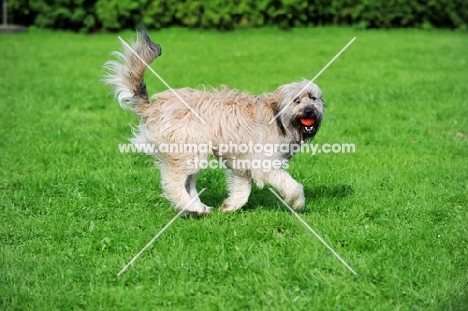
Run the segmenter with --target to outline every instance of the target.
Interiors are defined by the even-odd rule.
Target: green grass
[[[102,74],[100,67],[120,44],[116,34],[84,35],[33,30],[26,34],[0,36],[0,310],[156,310],[161,309],[184,310],[468,310],[468,37],[465,32],[405,30],[358,31],[353,29],[321,28],[284,31],[271,29],[247,30],[225,33],[171,29],[150,34],[165,52],[152,66],[172,87],[224,84],[257,93],[273,91],[278,85],[314,76],[354,35],[358,40],[315,81],[322,87],[327,105],[326,118],[314,143],[355,143],[357,152],[349,154],[296,155],[288,171],[305,186],[307,204],[302,216],[358,273],[355,277],[266,189],[254,189],[248,204],[239,213],[213,215],[202,219],[179,219],[118,278],[117,273],[175,214],[159,188],[159,173],[145,154],[120,154],[117,146],[131,136],[129,125],[137,122],[128,111],[122,111],[99,80]],[[222,170],[205,170],[199,181],[199,188],[206,187],[201,200],[218,208],[227,194]],[[146,78],[151,94],[165,89],[150,72]],[[131,31],[119,34],[126,39],[134,35]]]

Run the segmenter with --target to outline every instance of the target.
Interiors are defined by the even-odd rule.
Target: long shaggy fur
[[[277,160],[288,162],[292,154],[285,152],[277,152],[268,156],[263,153],[244,153],[232,151],[221,154],[216,147],[223,144],[298,144],[313,138],[320,127],[324,111],[321,89],[316,85],[306,80],[280,86],[274,93],[257,95],[231,90],[224,86],[219,89],[203,90],[184,88],[175,90],[178,96],[169,90],[148,97],[143,77],[146,65],[162,54],[160,46],[151,41],[145,29],[138,30],[137,40],[130,46],[139,56],[123,44],[123,52],[114,52],[118,60],[110,60],[103,66],[108,70],[103,82],[111,85],[115,96],[123,108],[132,110],[140,119],[140,124],[132,141],[135,145],[144,144],[153,144],[157,146],[164,144],[207,144],[215,146],[206,152],[188,153],[171,153],[159,152],[151,154],[160,160],[161,183],[167,197],[178,210],[182,209],[195,214],[206,214],[211,210],[197,198],[196,179],[200,168],[189,164],[196,160],[206,160],[211,154],[222,159],[227,167],[229,196],[220,208],[221,211],[231,211],[239,209],[247,202],[253,181],[260,186],[267,183],[277,188],[283,197],[296,209],[302,209],[305,203],[302,185],[297,182],[282,168],[266,171],[261,169],[237,168],[234,161]],[[306,126],[301,123],[302,118],[314,119],[314,126]],[[279,117],[269,124],[279,112]]]

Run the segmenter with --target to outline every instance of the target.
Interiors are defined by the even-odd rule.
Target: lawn
[[[161,44],[164,53],[152,66],[172,87],[224,84],[255,93],[270,92],[282,84],[313,77],[354,35],[358,39],[315,81],[323,90],[327,108],[323,125],[313,143],[353,143],[356,147],[355,153],[299,154],[292,159],[288,172],[304,185],[307,203],[300,215],[357,273],[356,277],[297,220],[267,188],[253,190],[248,204],[239,212],[228,214],[215,212],[202,219],[179,218],[120,276],[116,276],[126,263],[176,215],[159,187],[159,173],[147,155],[120,153],[117,144],[126,142],[136,121],[130,112],[121,110],[101,80],[102,65],[119,46],[118,35],[128,40],[135,32],[87,35],[37,30],[24,34],[0,36],[0,309],[7,310],[333,310],[468,310],[468,33],[442,30],[358,30],[347,27],[285,30],[263,29],[224,32],[172,29],[151,32],[152,39]],[[209,205],[219,207],[227,195],[223,171],[203,170],[198,187],[206,189],[200,198]],[[166,89],[150,72],[145,76],[150,94]]]

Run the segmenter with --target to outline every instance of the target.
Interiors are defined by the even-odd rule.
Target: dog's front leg
[[[285,201],[289,203],[293,209],[298,210],[302,210],[305,205],[305,199],[304,195],[303,186],[291,177],[288,172],[281,169],[276,169],[278,170],[273,170],[267,173],[263,173],[263,180],[277,189],[285,200]]]
[[[228,170],[227,184],[228,188],[229,196],[224,202],[220,209],[221,212],[228,211],[234,211],[240,209],[248,200],[251,190],[252,183],[252,179],[250,175],[246,173],[237,172],[232,170]]]

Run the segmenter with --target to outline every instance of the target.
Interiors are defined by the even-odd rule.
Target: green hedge
[[[88,32],[102,29],[117,30],[124,28],[133,28],[142,21],[148,28],[159,28],[173,26],[200,28],[232,29],[246,27],[277,26],[281,28],[288,28],[296,26],[327,25],[356,25],[363,28],[417,27],[425,28],[430,27],[457,28],[468,29],[468,0],[462,0],[320,0],[229,0],[225,1],[217,0],[104,0],[8,0],[9,22],[45,28],[63,28]]]

